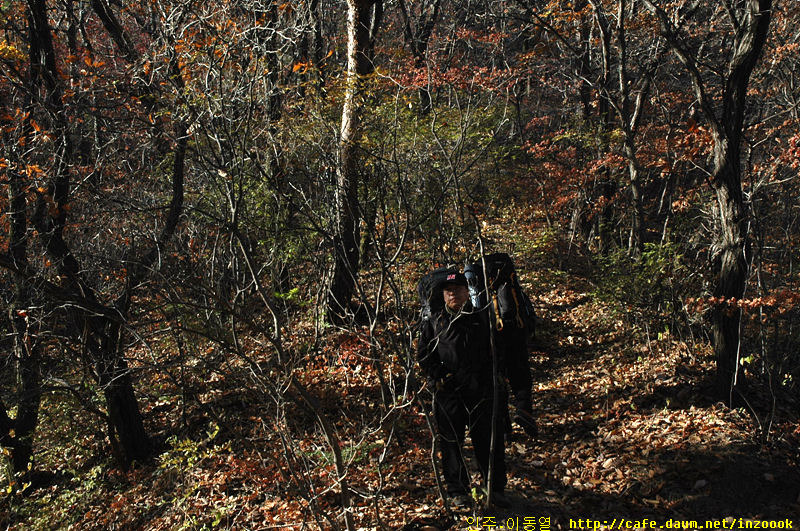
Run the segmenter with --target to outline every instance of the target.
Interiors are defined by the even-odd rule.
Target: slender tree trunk
[[[581,19],[579,28],[580,42],[580,55],[578,59],[579,90],[582,112],[582,116],[585,123],[589,123],[591,116],[591,88],[588,79],[591,70],[590,59],[590,49],[591,45],[590,38],[590,26],[587,20]],[[576,5],[575,10],[582,9],[586,3],[582,2]]]
[[[642,202],[635,142],[636,122],[642,101],[640,96],[633,120],[630,115],[630,101],[629,78],[627,68],[627,47],[625,21],[627,7],[626,0],[618,0],[617,13],[617,26],[616,31],[618,51],[619,56],[617,69],[620,98],[617,108],[621,124],[625,134],[624,149],[628,168],[632,208],[631,217],[631,228],[628,245],[629,253],[637,256],[641,255],[643,242],[643,221]],[[650,84],[645,82],[644,91]]]
[[[0,403],[0,444],[10,450],[11,471],[14,475],[13,483],[18,487],[27,480],[29,465],[32,469],[33,438],[38,422],[41,398],[41,381],[40,354],[37,334],[38,322],[34,316],[28,314],[33,306],[33,291],[24,275],[15,272],[14,277],[15,289],[14,298],[8,310],[14,343],[10,366],[14,370],[16,414],[14,420],[9,417],[4,404]],[[9,243],[8,254],[16,271],[28,267],[28,211],[27,194],[30,184],[18,171],[8,171],[8,199]],[[42,75],[39,64],[45,59],[42,55],[43,48],[32,12],[28,10],[29,49],[29,61],[28,94],[24,105],[29,114],[33,105],[34,95],[40,86]],[[2,139],[12,154],[15,150],[4,131]],[[25,135],[30,138],[33,126],[26,124]],[[3,101],[3,108],[8,109],[8,103]]]
[[[346,317],[359,269],[360,224],[361,216],[358,199],[361,161],[360,150],[362,100],[364,77],[373,72],[372,51],[374,34],[379,24],[382,11],[381,0],[348,0],[348,64],[346,78],[346,89],[342,114],[339,167],[337,172],[336,201],[336,224],[334,236],[334,259],[327,304],[327,319],[335,323],[341,323]]]
[[[405,39],[414,58],[415,67],[420,69],[426,66],[426,56],[431,34],[439,15],[440,0],[434,0],[430,6],[423,6],[417,20],[412,20],[412,11],[404,0],[398,0],[403,22]],[[421,86],[418,90],[420,102],[419,115],[427,115],[431,109],[431,95],[427,86]]]
[[[13,354],[16,377],[16,417],[0,435],[7,435],[13,471],[18,481],[25,481],[33,453],[33,437],[38,421],[41,398],[41,385],[40,352],[38,341],[38,322],[35,316],[29,315],[32,304],[32,290],[23,275],[15,274],[16,287],[14,299],[9,310],[9,318],[12,325],[14,342]],[[9,197],[11,228],[9,251],[15,266],[21,269],[27,267],[27,204],[22,176],[13,170],[9,175]],[[4,420],[10,420],[3,409]]]
[[[11,460],[13,470],[18,479],[24,481],[33,453],[33,437],[38,421],[41,398],[41,380],[40,357],[36,318],[28,313],[32,304],[32,293],[31,288],[23,275],[15,274],[16,286],[14,300],[9,310],[13,331],[16,380],[16,398],[17,412],[12,427],[14,436],[10,436]],[[23,268],[27,266],[27,211],[26,188],[19,173],[12,171],[9,175],[9,198],[11,229],[9,251],[16,267]]]
[[[25,480],[32,462],[34,433],[38,423],[42,391],[41,386],[40,352],[35,332],[30,330],[30,326],[35,326],[25,317],[19,315],[17,308],[28,307],[23,301],[28,300],[27,294],[18,294],[17,300],[10,311],[15,314],[11,316],[14,332],[14,348],[17,382],[17,412],[13,424],[13,435],[10,441],[12,468],[18,479]],[[26,287],[21,291],[27,291]]]
[[[611,34],[609,24],[604,12],[596,6],[594,11],[597,24],[600,34],[602,64],[600,78],[598,82],[597,91],[599,119],[599,135],[598,156],[603,157],[609,148],[609,137],[612,127],[612,112],[608,86],[611,73]],[[617,188],[614,177],[610,169],[606,167],[598,174],[599,178],[593,191],[593,199],[596,195],[597,183],[603,197],[609,200],[597,216],[595,225],[597,234],[600,240],[600,251],[604,253],[610,248],[609,226],[612,220],[612,210],[610,201],[617,192]]]
[[[716,163],[715,176],[720,185],[716,187],[719,229],[715,263],[716,284],[713,296],[739,300],[744,296],[750,260],[748,229],[748,207],[744,201],[740,179],[738,141],[735,149],[731,149],[727,141],[718,138],[714,145]],[[731,403],[735,402],[734,391],[741,393],[746,389],[746,382],[740,368],[740,343],[741,311],[734,306],[720,304],[713,310],[713,329],[714,347],[717,366],[717,387],[719,395]]]
[[[768,35],[772,9],[772,0],[746,0],[729,7],[727,12],[736,31],[724,81],[721,109],[708,97],[706,85],[696,59],[682,41],[665,11],[650,0],[644,0],[645,6],[656,15],[661,27],[662,33],[690,75],[695,96],[712,130],[714,163],[711,181],[717,196],[719,229],[714,251],[715,296],[738,300],[744,295],[749,268],[748,207],[744,200],[741,173],[741,142],[744,131],[744,118],[749,78],[761,54]],[[744,375],[739,369],[741,313],[734,305],[718,304],[713,311],[713,327],[714,347],[717,366],[716,382],[719,395],[732,405],[745,387]]]
[[[638,176],[638,171],[634,168],[630,167],[634,164],[629,161],[629,174],[631,178],[630,188],[632,205],[631,220],[631,230],[628,243],[629,253],[636,256],[640,256],[643,250],[643,213],[641,191]]]
[[[122,466],[127,466],[134,460],[141,460],[148,456],[150,449],[127,366],[119,350],[120,324],[109,317],[91,315],[87,313],[82,316],[88,321],[86,340],[95,365],[98,379],[107,400],[108,415],[124,451]],[[32,219],[43,239],[47,252],[61,272],[70,290],[100,306],[96,295],[83,277],[82,268],[64,238],[71,187],[69,168],[67,163],[54,176],[50,188],[54,202],[59,207],[53,215],[41,196]],[[69,128],[62,114],[61,89],[56,63],[55,50],[44,0],[29,0],[29,26],[31,30],[31,66],[32,90],[41,85],[47,90],[47,101],[58,111],[55,126],[63,140],[60,155],[67,162],[76,159],[69,133]],[[129,60],[133,52],[121,29],[103,2],[93,2],[93,7],[103,12],[99,15]],[[182,170],[185,139],[179,142],[175,165],[180,167],[180,173],[172,179],[177,184],[166,225],[174,230],[176,212],[180,212],[182,196]],[[145,275],[139,270],[146,267],[148,257],[131,266],[133,279]],[[127,302],[117,306],[123,311],[109,313],[122,316],[127,315]],[[131,286],[138,282],[133,280],[122,299],[129,302]],[[165,243],[171,233],[165,232],[160,243]],[[110,434],[113,443],[115,434]]]
[[[420,101],[420,115],[427,115],[430,111],[432,107],[432,100],[430,92],[427,87],[421,87],[418,92]]]
[[[97,318],[94,324],[96,336],[91,338],[95,350],[96,370],[99,384],[103,391],[110,423],[113,433],[109,433],[113,447],[121,449],[122,453],[120,457],[123,461],[122,465],[126,468],[134,461],[144,461],[151,455],[152,445],[144,427],[142,415],[135,394],[130,370],[121,352],[121,325],[104,318]]]
[[[326,94],[325,87],[325,76],[323,68],[323,63],[324,59],[323,48],[322,20],[319,7],[319,0],[311,0],[310,5],[310,10],[312,19],[313,31],[313,52],[312,56],[315,65],[316,85],[317,90],[320,97],[324,98]]]
[[[378,212],[378,206],[374,204],[368,204],[365,209],[364,218],[364,229],[361,235],[359,250],[359,257],[361,262],[366,263],[369,261],[368,254],[373,243],[373,237],[375,230]]]

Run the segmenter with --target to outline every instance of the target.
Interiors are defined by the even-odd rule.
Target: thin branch
[[[666,12],[660,7],[655,5],[651,0],[643,0],[644,5],[655,15],[659,22],[662,34],[676,54],[681,62],[687,69],[691,78],[695,96],[712,128],[715,132],[719,133],[722,128],[719,120],[716,115],[713,104],[706,92],[705,83],[701,74],[694,60],[687,49],[682,44],[676,32],[676,30],[670,22]]]

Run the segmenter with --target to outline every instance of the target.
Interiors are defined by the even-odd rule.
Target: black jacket
[[[492,396],[492,362],[490,344],[488,315],[486,311],[475,312],[468,302],[462,311],[456,315],[450,314],[446,309],[423,322],[418,347],[418,361],[427,378],[434,381],[442,391],[473,396]]]

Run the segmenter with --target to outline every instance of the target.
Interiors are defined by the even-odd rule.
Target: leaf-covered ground
[[[549,517],[552,528],[568,528],[571,520],[592,519],[609,526],[622,519],[655,521],[659,527],[676,520],[694,520],[701,528],[707,520],[727,520],[727,526],[750,520],[790,520],[796,530],[800,511],[799,436],[796,419],[785,413],[782,426],[775,426],[766,442],[756,436],[766,428],[744,410],[732,410],[712,400],[713,365],[710,350],[706,344],[692,345],[667,333],[631,329],[620,309],[591,297],[592,285],[575,277],[563,276],[546,281],[541,276],[535,281],[545,289],[538,294],[543,321],[532,357],[541,440],[533,444],[516,426],[506,454],[510,467],[509,489],[514,507],[498,514],[497,524],[518,525]]]
[[[713,367],[709,345],[676,336],[640,318],[632,320],[627,308],[596,296],[595,285],[580,275],[527,264],[523,280],[536,299],[541,322],[531,356],[541,440],[532,442],[516,426],[508,442],[509,494],[514,507],[495,515],[496,524],[523,527],[535,521],[537,529],[565,529],[582,518],[607,522],[652,519],[662,526],[672,520],[726,520],[790,520],[795,530],[800,512],[799,425],[790,407],[780,403],[771,418],[765,412],[766,397],[756,405],[757,418],[744,409],[732,410],[710,398]],[[205,405],[181,412],[169,398],[148,401],[147,416],[155,432],[161,427],[163,452],[154,462],[123,473],[96,456],[103,453],[102,434],[94,433],[89,422],[46,402],[43,423],[62,427],[38,442],[47,450],[38,460],[58,470],[26,498],[6,499],[0,514],[12,529],[277,529],[330,528],[332,523],[314,518],[315,507],[337,514],[340,500],[335,487],[333,458],[322,441],[312,413],[292,409],[284,421],[288,431],[300,438],[306,429],[309,438],[292,447],[270,423],[282,413],[256,397],[213,371],[207,381],[197,382],[197,402]],[[359,421],[374,413],[381,398],[377,376],[359,336],[340,332],[329,337],[329,350],[303,368],[301,379],[309,386],[336,427],[354,490],[354,520],[360,528],[415,529],[474,529],[477,512],[463,511],[449,517],[438,497],[430,460],[430,434],[419,404],[408,401],[394,411],[394,417],[372,426]],[[74,434],[82,444],[63,449],[58,442]],[[313,500],[292,486],[309,485]],[[157,393],[159,382],[152,381],[148,393]],[[177,425],[188,435],[175,435]]]
[[[648,341],[647,334],[629,330],[615,311],[591,300],[577,284],[547,293],[545,337],[540,351],[535,353],[539,410],[544,436],[537,447],[520,442],[511,443],[511,460],[517,470],[515,479],[535,512],[549,515],[562,524],[569,519],[651,518],[663,524],[669,519],[696,520],[748,517],[755,519],[795,518],[800,508],[796,437],[777,437],[762,445],[755,443],[756,421],[742,410],[732,410],[710,400],[713,368],[707,346],[690,345],[663,332]]]

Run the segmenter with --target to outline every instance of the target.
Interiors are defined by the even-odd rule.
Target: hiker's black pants
[[[516,407],[530,412],[532,408],[532,398],[531,394],[532,380],[527,344],[527,332],[511,325],[507,325],[500,337],[502,347],[505,355],[506,373],[513,397],[513,402]]]
[[[468,428],[477,460],[484,482],[488,482],[488,475],[490,456],[492,416],[492,397],[484,398],[463,397],[456,393],[440,391],[435,394],[434,403],[434,412],[438,430],[444,477],[448,494],[466,493],[469,486],[469,475],[462,450],[464,442],[466,428]],[[494,491],[502,491],[506,483],[504,436],[504,421],[505,397],[501,397],[502,405],[499,409],[496,421],[496,444],[494,458]]]

